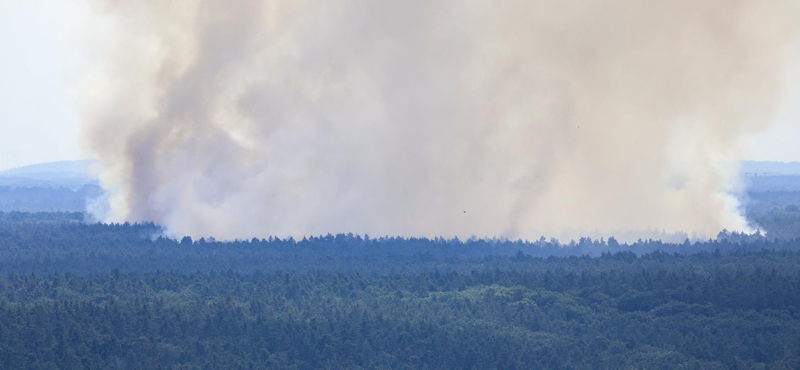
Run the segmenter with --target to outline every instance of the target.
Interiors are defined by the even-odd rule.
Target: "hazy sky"
[[[86,56],[85,37],[92,32],[85,26],[90,18],[88,8],[79,0],[0,0],[0,93],[0,170],[13,166],[52,161],[78,159],[88,157],[80,148],[80,122],[77,100],[79,83],[92,64]],[[800,95],[795,91],[786,98],[772,128],[768,132],[754,138],[747,158],[757,160],[800,161]],[[800,86],[800,73],[794,72],[786,76],[788,85]]]

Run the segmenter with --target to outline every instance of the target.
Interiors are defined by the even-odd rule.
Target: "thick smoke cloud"
[[[765,129],[782,91],[781,78],[799,12],[790,1],[692,0],[371,1],[367,0],[301,1],[144,1],[104,1],[94,5],[110,26],[98,46],[102,56],[87,93],[85,109],[87,146],[100,158],[102,182],[111,195],[110,221],[156,221],[177,234],[234,238],[351,232],[377,234],[535,237],[654,228],[712,236],[722,229],[748,229],[730,192],[736,190],[734,161],[748,137]]]

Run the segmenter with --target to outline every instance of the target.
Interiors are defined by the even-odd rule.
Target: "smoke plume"
[[[662,229],[713,237],[720,229],[748,230],[732,192],[736,191],[736,161],[747,138],[766,129],[782,93],[781,77],[800,13],[790,1],[686,0],[372,1],[368,0],[296,1],[100,1],[93,4],[108,25],[107,34],[97,42],[100,58],[85,100],[86,144],[100,158],[102,183],[111,195],[109,221],[156,221],[176,234],[228,238],[320,234],[339,232],[425,236],[499,235],[530,238],[596,231]]]

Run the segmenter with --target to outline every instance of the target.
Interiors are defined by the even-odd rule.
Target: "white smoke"
[[[366,0],[299,1],[143,1],[102,1],[95,6],[112,26],[110,35],[97,45],[102,57],[85,99],[86,142],[102,163],[102,182],[111,195],[110,221],[156,221],[177,234],[226,238],[347,232],[425,236],[499,235],[534,238],[540,235],[562,235],[568,230],[665,230],[712,236],[722,229],[748,229],[731,192],[736,190],[736,168],[719,165],[736,161],[748,137],[765,129],[782,91],[781,78],[800,12],[789,1],[691,0],[370,1]]]

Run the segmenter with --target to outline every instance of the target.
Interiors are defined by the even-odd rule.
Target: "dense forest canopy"
[[[800,343],[798,252],[764,252],[730,255],[700,254],[685,256],[656,253],[640,257],[627,253],[591,258],[534,259],[526,256],[492,258],[469,266],[469,273],[435,268],[416,273],[391,273],[380,276],[335,272],[305,274],[216,272],[183,274],[156,271],[137,276],[116,271],[84,277],[67,273],[47,276],[11,274],[0,280],[0,351],[7,354],[0,359],[3,368],[266,368],[490,368],[513,369],[548,368],[784,368],[797,368]]]
[[[723,232],[714,240],[678,243],[644,240],[631,244],[585,238],[576,241],[382,237],[350,234],[227,241],[166,238],[155,224],[101,224],[84,222],[82,213],[0,213],[0,358],[0,368],[82,368],[86,369],[193,368],[369,368],[373,369],[476,368],[527,369],[532,368],[798,368],[800,362],[800,239],[780,239]]]
[[[685,240],[669,243],[653,238],[624,244],[613,238],[510,240],[499,238],[430,238],[344,234],[221,241],[213,238],[167,237],[159,224],[98,224],[85,211],[103,192],[94,184],[77,187],[38,187],[26,182],[0,186],[0,368],[165,369],[269,368],[460,369],[599,368],[800,369],[800,194],[794,176],[750,178],[750,190],[741,200],[748,220],[760,230],[755,236],[722,230],[714,240]]]

